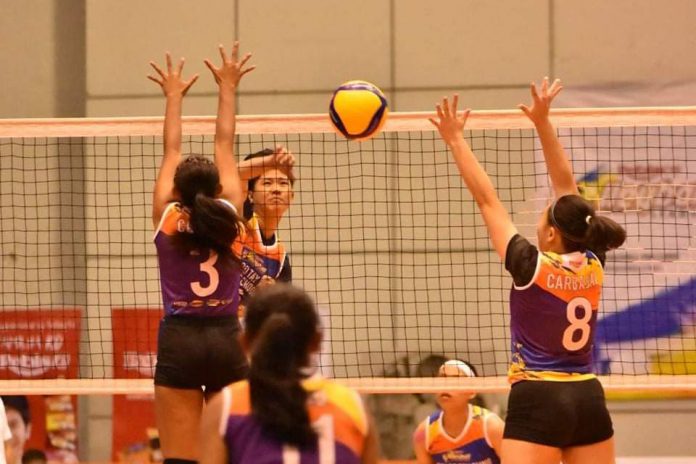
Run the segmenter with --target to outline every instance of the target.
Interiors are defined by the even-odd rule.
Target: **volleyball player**
[[[503,433],[504,423],[500,417],[484,408],[470,404],[469,401],[475,397],[475,392],[458,391],[437,393],[436,401],[441,409],[432,414],[419,424],[413,436],[413,444],[418,464],[426,464],[456,462],[471,462],[493,464],[500,464],[499,456]],[[469,364],[459,360],[449,360],[440,366],[438,374],[441,377],[476,377],[474,370]]]
[[[234,43],[231,57],[219,46],[222,64],[219,68],[205,60],[219,87],[219,97],[214,146],[214,164],[202,156],[192,155],[183,160],[181,154],[181,111],[183,98],[198,76],[186,80],[182,77],[183,59],[173,67],[170,55],[166,54],[166,70],[151,62],[158,76],[147,76],[160,85],[166,97],[166,108],[164,128],[164,153],[153,195],[153,219],[165,315],[160,324],[158,340],[158,360],[155,373],[155,411],[165,463],[171,464],[195,462],[198,458],[197,436],[204,396],[219,390],[232,381],[245,377],[248,369],[246,359],[237,340],[239,325],[236,317],[239,296],[240,266],[231,249],[242,225],[238,212],[244,201],[233,150],[235,123],[235,92],[241,78],[254,67],[246,66],[250,53],[238,60],[238,43]]]
[[[292,273],[290,259],[284,244],[280,241],[277,231],[280,221],[294,199],[293,187],[295,178],[292,171],[295,161],[294,155],[284,147],[278,146],[275,150],[266,149],[246,157],[238,166],[244,192],[244,217],[247,221],[247,226],[239,240],[235,241],[234,252],[241,259],[242,272],[240,290],[240,319],[243,319],[243,308],[246,300],[255,289],[277,282],[292,282]]]
[[[318,315],[313,302],[304,291],[286,284],[280,283],[259,290],[250,298],[247,308],[242,344],[250,357],[249,379],[228,386],[210,402],[204,413],[201,431],[202,463],[328,463],[376,463],[378,454],[376,432],[360,397],[355,391],[320,376],[310,361],[319,348],[321,340]]]
[[[539,91],[532,83],[532,106],[519,106],[536,126],[554,191],[554,201],[542,212],[537,225],[537,247],[519,235],[506,210],[500,201],[489,178],[474,156],[462,134],[469,110],[457,116],[457,95],[450,104],[446,97],[437,106],[437,118],[430,119],[452,152],[460,174],[478,205],[489,232],[493,246],[512,275],[514,284],[510,295],[512,363],[508,374],[512,385],[502,447],[502,462],[506,464],[529,463],[614,463],[613,430],[602,387],[591,371],[593,338],[603,278],[603,265],[607,251],[620,246],[625,241],[625,230],[611,219],[597,215],[591,204],[579,196],[571,165],[548,117],[551,102],[561,89],[560,80],[550,85],[545,78]]]

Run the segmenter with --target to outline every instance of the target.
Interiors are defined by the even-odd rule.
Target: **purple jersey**
[[[175,235],[183,233],[190,233],[189,218],[188,212],[178,203],[171,203],[166,208],[154,238],[158,256],[161,286],[165,313],[166,316],[179,315],[202,317],[236,315],[239,299],[240,272],[238,263],[231,256],[221,257],[212,250],[192,251],[183,250],[176,244]],[[223,200],[219,200],[232,207],[232,205]]]
[[[563,255],[547,252],[543,253],[521,236],[517,235],[511,239],[506,255],[506,267],[513,275],[515,282],[510,294],[512,362],[509,373],[510,381],[539,379],[566,380],[582,380],[592,377],[592,347],[603,278],[602,262],[591,252],[576,252]]]
[[[220,432],[227,446],[230,464],[263,464],[291,462],[297,464],[360,464],[368,431],[367,416],[359,395],[352,390],[316,375],[302,384],[309,394],[307,409],[310,419],[318,437],[317,444],[301,450],[270,437],[263,429],[252,413],[248,381],[237,382],[223,389],[223,411]]]

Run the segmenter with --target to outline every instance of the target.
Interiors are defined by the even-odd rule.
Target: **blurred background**
[[[345,80],[362,79],[374,82],[388,94],[392,111],[429,110],[438,97],[457,90],[468,107],[483,109],[512,108],[527,99],[529,82],[547,75],[562,78],[567,90],[557,104],[568,107],[576,94],[601,91],[593,101],[597,106],[694,104],[692,82],[696,76],[696,31],[693,26],[696,4],[688,0],[651,1],[647,0],[582,1],[556,0],[446,0],[430,3],[413,0],[206,0],[202,1],[164,0],[3,0],[0,21],[0,62],[3,84],[0,96],[0,118],[161,115],[164,102],[156,85],[145,79],[149,60],[163,61],[165,50],[187,59],[186,72],[202,74],[186,102],[185,114],[205,115],[215,113],[214,83],[202,59],[217,58],[217,43],[229,45],[238,38],[244,51],[252,51],[258,69],[243,82],[240,92],[241,114],[324,113],[331,90]]]

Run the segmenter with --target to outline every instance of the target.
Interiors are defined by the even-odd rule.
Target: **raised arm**
[[[231,202],[241,213],[244,200],[244,196],[234,154],[234,141],[236,121],[236,92],[241,78],[247,73],[253,70],[255,66],[244,67],[252,55],[248,52],[242,59],[238,59],[239,42],[234,42],[231,56],[227,57],[223,45],[218,45],[222,63],[219,68],[206,58],[205,63],[211,71],[219,87],[218,110],[216,122],[216,130],[214,146],[215,152],[215,162],[219,170],[222,189],[221,197]]]
[[[459,97],[455,94],[451,105],[446,97],[437,106],[437,118],[429,118],[438,130],[443,140],[450,149],[461,176],[478,206],[488,230],[494,248],[504,262],[508,242],[518,232],[506,209],[500,201],[489,177],[477,160],[463,136],[463,129],[470,112],[469,108],[458,117],[456,111]]]
[[[572,166],[558,138],[556,131],[549,118],[549,112],[552,101],[562,90],[561,80],[557,79],[549,86],[549,80],[546,76],[542,82],[540,90],[537,90],[536,83],[531,83],[532,107],[522,104],[518,106],[535,125],[543,150],[545,160],[556,198],[569,194],[577,194],[578,190],[572,170]]]
[[[284,172],[290,179],[294,179],[293,168],[296,162],[295,157],[286,147],[278,145],[275,149],[273,153],[265,156],[259,156],[246,160],[240,161],[238,165],[244,196],[245,198],[247,194],[248,180],[261,176],[266,169],[271,168],[277,168]]]
[[[166,104],[163,137],[164,141],[164,153],[154,188],[152,218],[154,227],[157,228],[161,217],[168,203],[174,200],[173,192],[175,171],[181,159],[181,118],[183,97],[199,76],[195,75],[187,81],[183,80],[181,75],[184,64],[184,58],[181,59],[177,67],[173,68],[170,54],[166,52],[166,73],[157,64],[151,61],[150,64],[159,76],[147,75],[149,79],[159,84],[166,98]]]

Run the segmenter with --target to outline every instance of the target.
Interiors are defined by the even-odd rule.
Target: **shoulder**
[[[330,380],[324,379],[321,389],[326,396],[327,400],[336,408],[346,414],[357,427],[364,436],[368,431],[368,416],[366,407],[359,393],[353,389]]]
[[[426,418],[420,422],[415,429],[412,436],[413,442],[424,446],[426,441],[426,430],[428,426],[428,418]]]
[[[505,267],[511,275],[516,286],[521,287],[525,286],[531,282],[538,266],[539,252],[536,246],[531,243],[525,238],[519,234],[515,234],[510,240],[507,247],[505,259]]]
[[[161,232],[169,235],[173,235],[183,226],[178,222],[182,219],[187,221],[188,215],[180,203],[176,202],[170,202],[165,208],[160,219],[160,221],[155,231],[155,237]]]

